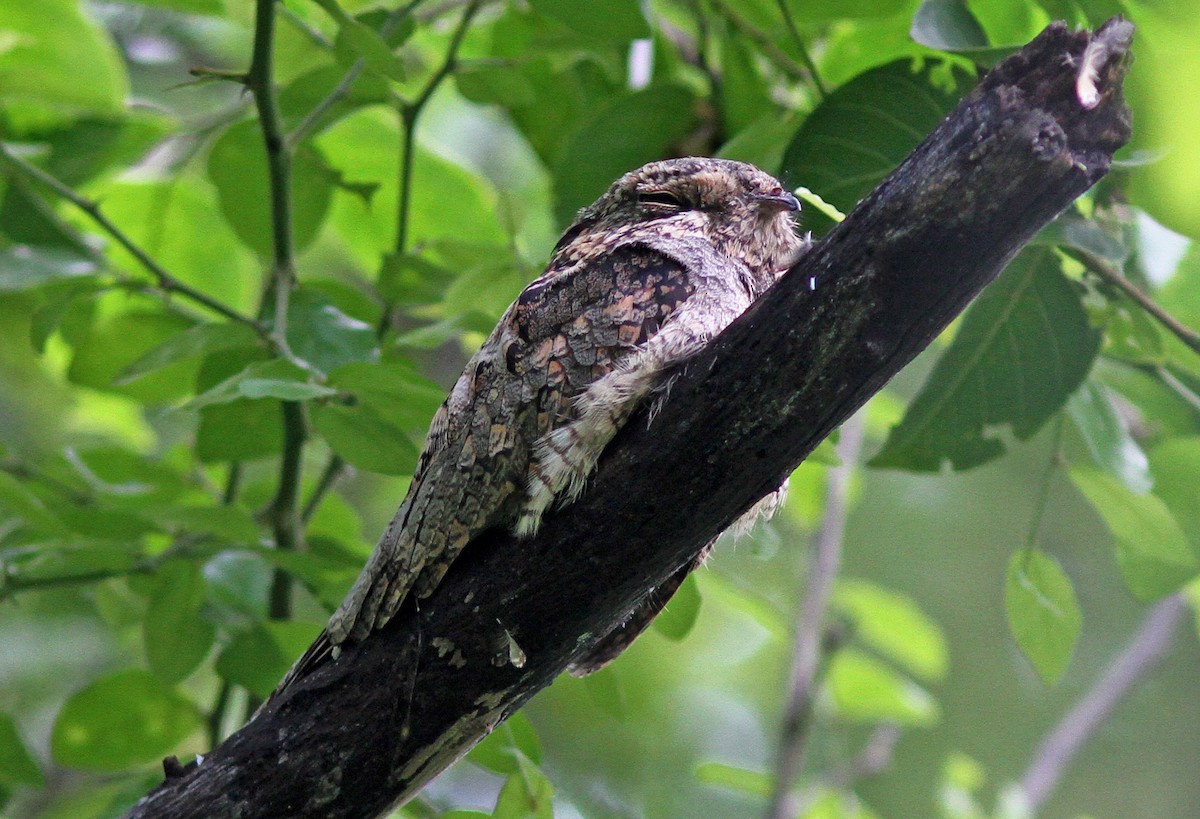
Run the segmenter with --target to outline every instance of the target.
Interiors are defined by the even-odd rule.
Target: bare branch
[[[399,195],[395,249],[398,256],[407,250],[408,229],[411,206],[412,171],[415,148],[415,130],[417,122],[427,104],[441,84],[456,68],[458,50],[473,18],[481,6],[481,0],[472,0],[467,5],[453,34],[442,62],[412,101],[398,106],[403,130],[401,145]],[[384,311],[384,322],[388,319],[390,307]]]
[[[366,68],[366,59],[358,59],[353,63],[337,86],[311,110],[299,124],[285,137],[285,143],[290,151],[302,143],[318,129],[331,109],[348,96],[355,82]],[[392,11],[380,27],[379,34],[385,38],[389,36],[400,22],[411,13],[423,0],[411,0],[408,4]]]
[[[1044,740],[1021,780],[1021,788],[1027,801],[1026,806],[1032,815],[1039,810],[1054,791],[1067,767],[1090,738],[1112,714],[1137,683],[1153,671],[1162,660],[1170,646],[1177,627],[1190,605],[1182,592],[1159,601],[1148,613],[1138,631],[1104,671],[1094,685],[1075,705]]]
[[[802,768],[806,741],[810,731],[813,701],[822,653],[825,618],[833,585],[839,569],[848,508],[848,495],[851,479],[857,466],[864,432],[863,418],[859,413],[842,425],[837,451],[841,463],[829,469],[823,520],[812,545],[806,593],[798,614],[792,648],[792,662],[789,674],[788,696],[783,710],[781,736],[773,792],[765,815],[770,819],[790,819],[799,813],[800,805],[793,788]]]
[[[819,97],[823,99],[828,95],[828,91],[821,79],[818,71],[795,21],[791,9],[786,0],[777,0],[777,5],[796,48],[799,52],[809,75],[810,80],[817,91]]]
[[[0,156],[13,168],[47,186],[85,213],[103,230],[138,261],[154,278],[159,288],[166,293],[176,293],[229,320],[249,326],[261,336],[266,337],[266,331],[260,323],[240,313],[216,299],[184,283],[168,271],[102,212],[99,203],[83,196],[53,176],[14,153],[9,147],[0,143]]]
[[[264,302],[260,311],[273,310],[273,336],[278,347],[290,353],[286,337],[289,294],[296,281],[291,203],[291,153],[284,137],[274,81],[273,60],[276,0],[256,0],[255,34],[250,68],[246,76],[246,86],[254,96],[268,163],[273,251],[271,286],[264,288]],[[276,549],[294,551],[303,539],[303,525],[298,505],[306,427],[302,405],[285,400],[281,405],[284,437],[278,486],[268,509]],[[270,617],[284,620],[290,615],[292,578],[283,568],[274,571],[270,595]]]
[[[1078,248],[1070,248],[1067,252],[1084,263],[1086,267],[1106,282],[1117,288],[1160,324],[1194,352],[1200,355],[1200,334],[1185,325],[1173,316],[1121,274],[1117,267],[1101,257]]]

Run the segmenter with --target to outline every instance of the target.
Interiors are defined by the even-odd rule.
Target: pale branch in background
[[[1030,813],[1036,814],[1055,790],[1068,766],[1085,744],[1112,714],[1135,686],[1156,669],[1170,647],[1179,624],[1189,609],[1189,603],[1184,593],[1177,593],[1164,599],[1151,608],[1137,632],[1103,672],[1092,687],[1070,710],[1043,741],[1022,777],[1020,789]]]
[[[807,566],[807,586],[795,623],[787,691],[781,722],[781,732],[773,790],[766,815],[767,819],[790,819],[800,812],[799,798],[794,789],[802,769],[806,742],[811,729],[813,707],[822,659],[827,609],[839,568],[849,506],[849,488],[859,460],[864,433],[863,413],[858,413],[841,426],[836,452],[841,463],[829,468],[822,521],[814,537]]]

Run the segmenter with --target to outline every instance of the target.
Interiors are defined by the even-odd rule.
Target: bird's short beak
[[[758,206],[760,210],[766,213],[772,213],[786,211],[799,211],[801,207],[799,200],[790,192],[785,192],[778,195],[764,195],[755,197]]]

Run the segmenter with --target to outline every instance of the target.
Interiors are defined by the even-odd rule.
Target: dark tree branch
[[[414,794],[553,679],[597,637],[621,622],[649,587],[659,584],[781,480],[826,437],[932,340],[1040,228],[1107,172],[1112,152],[1128,138],[1129,125],[1120,87],[1132,25],[1115,21],[1094,36],[1113,48],[1097,79],[1103,97],[1090,109],[1078,102],[1074,71],[1093,36],[1055,25],[989,75],[907,160],[737,322],[685,366],[652,423],[645,412],[633,418],[606,451],[589,490],[572,506],[550,515],[537,536],[523,541],[493,530],[472,543],[430,598],[403,610],[385,629],[289,686],[200,764],[179,772],[133,808],[132,817],[374,816]]]

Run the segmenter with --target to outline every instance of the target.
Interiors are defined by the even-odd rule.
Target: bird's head
[[[581,212],[577,224],[589,224],[602,231],[652,229],[660,235],[702,238],[712,243],[719,251],[744,263],[765,288],[791,264],[805,244],[797,234],[795,216],[801,204],[772,176],[750,164],[728,160],[692,157],[653,162],[623,176],[595,203]]]

